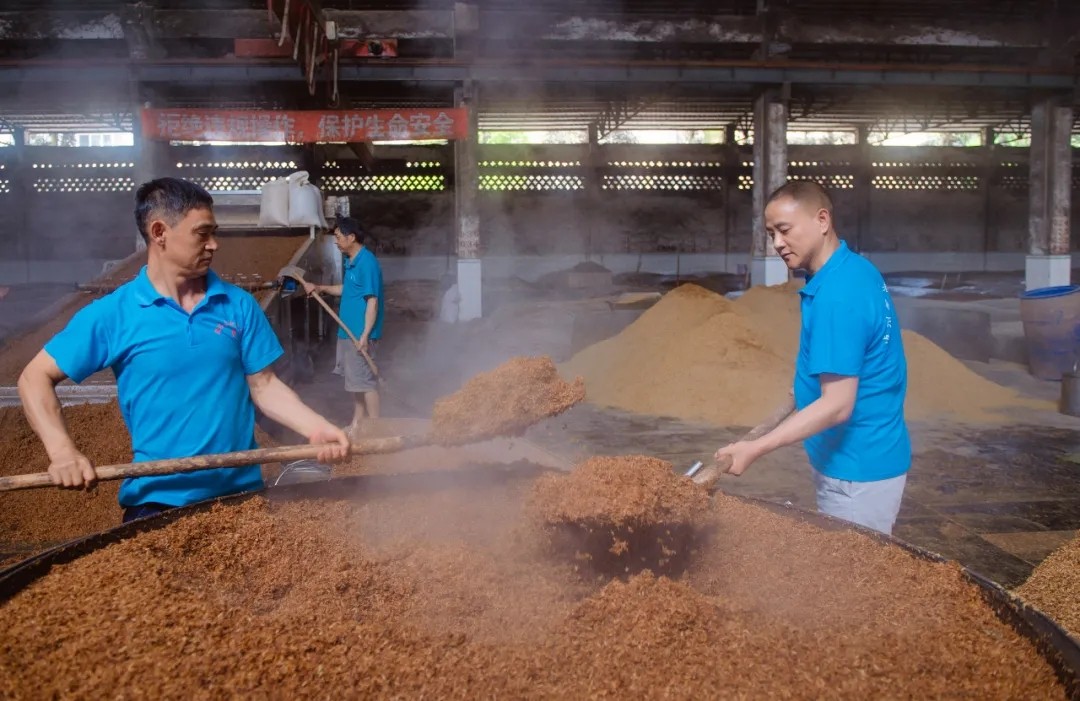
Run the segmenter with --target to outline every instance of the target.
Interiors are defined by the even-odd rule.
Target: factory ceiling
[[[768,86],[790,97],[791,128],[810,130],[854,129],[903,131],[995,129],[1022,133],[1032,102],[1051,94],[1074,102],[1080,41],[1080,4],[1066,0],[793,0],[647,1],[479,0],[475,3],[309,0],[285,0],[158,0],[154,2],[52,1],[8,0],[0,11],[0,128],[46,131],[129,131],[137,105],[254,108],[291,108],[432,106],[453,104],[454,88],[469,80],[477,85],[480,126],[485,129],[584,129],[590,124],[643,129],[718,129],[747,126],[754,98]],[[316,38],[294,57],[292,37],[309,35]]]

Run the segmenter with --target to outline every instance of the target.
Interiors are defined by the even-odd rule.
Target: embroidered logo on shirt
[[[219,335],[226,333],[230,334],[232,338],[237,338],[240,331],[239,327],[232,321],[226,321],[218,324],[215,328],[215,333]]]

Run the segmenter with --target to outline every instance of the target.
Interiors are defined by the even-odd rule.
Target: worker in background
[[[135,462],[254,449],[255,406],[269,417],[305,437],[313,444],[326,444],[317,459],[329,463],[345,458],[349,443],[345,433],[309,408],[270,368],[284,352],[266,317],[252,295],[220,279],[210,268],[218,244],[212,198],[202,187],[182,179],[164,178],[144,183],[136,193],[135,222],[147,246],[147,262],[136,278],[80,310],[25,368],[18,381],[19,394],[29,422],[42,441],[50,458],[49,472],[55,484],[66,487],[92,487],[97,477],[94,467],[74,443],[65,426],[55,386],[68,377],[77,383],[108,367],[116,375],[119,404],[130,433]],[[125,479],[118,493],[126,521],[211,498],[260,489],[264,486],[259,465]]]
[[[796,411],[769,433],[753,441],[738,442],[721,448],[715,456],[732,458],[728,472],[739,476],[760,456],[802,440],[812,466],[819,511],[890,535],[900,507],[912,456],[904,409],[907,381],[906,362],[896,312],[882,276],[869,260],[851,251],[834,229],[832,201],[823,187],[813,181],[792,181],[778,188],[766,202],[765,223],[774,248],[791,270],[802,269],[809,274],[801,291],[801,333],[794,387]]]
[[[357,339],[355,348],[345,329],[339,329],[338,338],[345,390],[354,396],[354,414],[348,432],[355,436],[361,432],[365,418],[378,418],[380,414],[380,399],[377,389],[377,379],[363,354],[374,360],[378,343],[381,338],[384,312],[384,294],[381,267],[374,253],[375,239],[365,232],[354,218],[344,217],[338,220],[334,231],[335,243],[343,255],[345,268],[342,285],[321,285],[304,282],[306,293],[322,292],[341,297],[340,318]]]

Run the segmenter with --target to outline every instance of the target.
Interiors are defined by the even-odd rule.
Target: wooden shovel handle
[[[779,407],[762,422],[742,437],[742,441],[756,440],[774,429],[788,417],[795,409],[794,398],[789,396],[788,402]],[[692,478],[695,483],[703,485],[710,491],[714,490],[720,478],[730,466],[730,458],[724,457],[719,462],[703,467]]]
[[[346,333],[354,345],[359,343],[357,338],[339,316],[335,313],[330,305],[322,297],[316,289],[311,294],[325,310]],[[358,348],[377,380],[381,380],[378,369],[373,360],[367,352]]]
[[[325,445],[299,445],[257,449],[235,452],[95,467],[96,476],[100,481],[188,472],[211,468],[236,467],[262,463],[285,462],[304,459],[315,459]],[[429,444],[432,440],[427,436],[401,436],[367,439],[352,443],[349,450],[351,455],[389,453]],[[6,491],[54,486],[48,472],[0,477],[0,491]]]

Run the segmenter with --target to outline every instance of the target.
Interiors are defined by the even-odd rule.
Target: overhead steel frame
[[[679,83],[760,85],[764,84],[871,85],[1012,88],[1073,91],[1078,79],[1071,73],[1033,71],[1008,67],[936,68],[909,66],[795,65],[718,62],[665,64],[583,62],[567,63],[546,62],[516,65],[510,62],[465,64],[441,61],[424,61],[344,65],[339,72],[340,81],[464,83],[534,82],[635,83]],[[296,66],[282,62],[242,63],[231,61],[123,62],[0,62],[0,84],[83,83],[135,82],[140,83],[201,84],[297,81]]]

